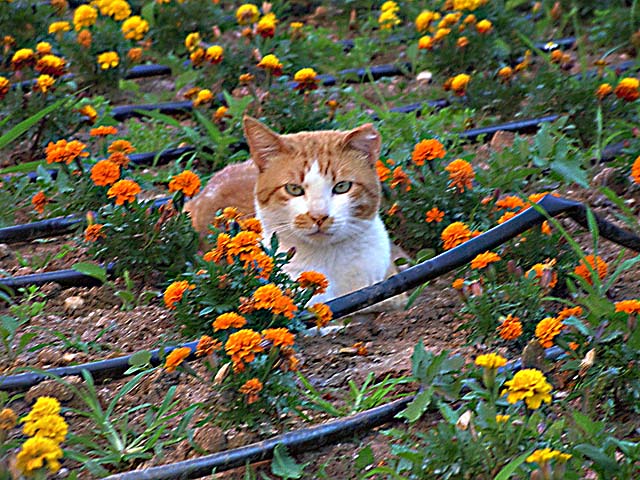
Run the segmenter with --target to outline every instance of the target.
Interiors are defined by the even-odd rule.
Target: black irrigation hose
[[[89,287],[102,285],[101,281],[95,278],[72,269],[71,269],[31,274],[20,276],[0,278],[0,286],[15,290],[32,285],[41,286],[47,283],[56,282],[64,288],[79,286],[84,286]],[[108,276],[113,275],[115,268],[115,264],[109,264],[106,271]]]
[[[383,281],[337,298],[327,302],[336,319],[394,296],[467,264],[478,254],[492,249],[522,233],[530,228],[543,222],[547,217],[533,208],[529,208],[524,212],[457,247],[406,270]],[[127,355],[118,358],[69,367],[62,367],[49,370],[49,372],[60,376],[79,375],[82,370],[88,370],[93,374],[103,376],[103,372],[112,377],[120,375],[129,368],[129,361],[133,355]],[[547,194],[538,204],[542,208],[552,217],[564,213],[581,225],[587,227],[586,213],[587,207],[582,203]],[[640,237],[618,227],[596,215],[596,221],[602,237],[640,253]],[[45,374],[27,373],[9,376],[0,377],[0,390],[24,390],[47,378]],[[160,364],[163,356],[160,349],[151,350],[151,362],[155,365]],[[23,277],[16,277],[8,279],[0,279],[0,285],[10,281],[24,284]],[[194,359],[196,341],[182,345],[192,349],[192,354],[188,359]],[[315,321],[310,315],[301,319],[311,327]],[[55,281],[54,272],[48,272],[48,281]],[[78,274],[74,271],[63,271],[67,281],[71,272]],[[28,276],[33,281],[38,274]],[[167,352],[178,347],[166,348]]]
[[[6,244],[23,242],[38,238],[43,238],[61,235],[72,232],[82,221],[78,215],[70,215],[63,217],[58,217],[35,222],[7,227],[0,229],[0,243]]]

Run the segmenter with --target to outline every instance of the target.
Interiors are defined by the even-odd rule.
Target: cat
[[[295,254],[285,269],[294,279],[303,271],[314,270],[325,275],[329,283],[326,293],[314,296],[314,301],[323,302],[377,282],[396,272],[391,259],[391,241],[378,212],[381,199],[381,188],[375,167],[381,148],[381,136],[371,123],[348,131],[319,131],[280,135],[252,117],[244,116],[243,126],[251,158],[245,162],[229,165],[213,176],[201,193],[186,205],[185,210],[189,212],[195,229],[204,234],[219,209],[231,206],[248,215],[254,215],[261,221],[266,242],[276,232],[281,252],[295,247]]]

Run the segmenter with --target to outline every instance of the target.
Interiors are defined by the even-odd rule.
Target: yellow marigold
[[[34,91],[38,91],[44,94],[48,92],[55,83],[55,78],[49,75],[44,74],[38,77],[34,86]]]
[[[554,288],[556,285],[558,280],[557,273],[553,269],[556,262],[555,259],[542,263],[538,263],[534,265],[527,271],[526,276],[530,278],[535,278],[540,280],[540,283],[543,288]]]
[[[325,293],[329,283],[324,274],[314,271],[305,271],[300,274],[296,281],[300,286],[301,288],[308,289],[312,290],[315,294],[321,294]]]
[[[386,1],[381,5],[380,10],[382,12],[392,11],[395,12],[399,11],[400,9],[396,1],[388,0],[390,1]]]
[[[23,432],[26,435],[32,437],[36,436],[50,439],[58,443],[60,443],[64,441],[68,432],[68,426],[64,419],[58,414],[53,414],[51,415],[44,415],[32,421],[21,421],[24,423]]]
[[[551,403],[551,394],[552,386],[548,383],[544,375],[541,371],[534,369],[524,369],[519,371],[514,375],[513,379],[505,382],[504,384],[507,388],[502,391],[501,395],[507,394],[507,401],[512,404],[524,399],[528,408],[534,410],[539,408],[542,402]]]
[[[103,230],[104,225],[100,224],[91,224],[86,227],[84,234],[84,238],[85,242],[94,242],[102,238],[106,238],[106,235]]]
[[[563,453],[559,451],[548,448],[538,449],[526,458],[526,463],[536,463],[541,466],[545,465],[551,460],[556,459],[562,462],[565,462],[570,459],[572,455]]]
[[[281,314],[290,319],[292,319],[298,308],[290,297],[284,295],[280,288],[273,284],[268,284],[258,288],[252,295],[252,305],[254,309],[263,309],[270,310],[275,314]]]
[[[98,55],[97,62],[102,70],[106,70],[112,68],[118,67],[120,59],[116,51],[109,51]]]
[[[50,75],[55,77],[59,77],[64,74],[65,68],[65,60],[55,55],[45,55],[36,63],[35,70],[45,75]]]
[[[69,22],[65,21],[57,21],[51,23],[48,28],[48,33],[50,34],[54,34],[62,32],[67,32],[71,30],[71,27]]]
[[[510,419],[511,415],[501,415],[499,414],[495,416],[496,423],[500,424],[505,423]]]
[[[169,191],[174,192],[181,191],[186,196],[190,197],[198,193],[201,186],[201,182],[198,176],[190,170],[185,170],[179,174],[172,177],[169,183]]]
[[[440,236],[444,244],[443,247],[445,250],[449,250],[472,238],[471,230],[462,222],[453,222],[445,228]]]
[[[564,326],[561,320],[555,317],[546,317],[537,324],[535,331],[535,335],[539,342],[543,348],[549,348],[553,346],[553,339],[559,334],[560,334]]]
[[[193,104],[196,108],[197,107],[210,102],[213,100],[213,96],[212,92],[208,89],[203,89],[197,92],[196,98],[193,100]]]
[[[117,182],[111,186],[107,193],[108,198],[113,198],[114,196],[116,205],[122,205],[126,202],[132,203],[135,199],[136,195],[141,192],[140,186],[134,181],[126,179]]]
[[[443,158],[446,154],[443,144],[436,139],[428,139],[421,141],[415,145],[412,154],[412,160],[416,165],[421,166],[427,161]]]
[[[85,29],[78,32],[76,40],[77,43],[87,49],[91,46],[92,42],[92,35],[90,31]]]
[[[246,25],[254,23],[258,20],[259,16],[259,10],[255,5],[251,4],[242,4],[236,11],[236,17],[238,24],[242,25]]]
[[[177,303],[181,301],[186,290],[191,290],[195,289],[195,285],[189,284],[189,282],[185,280],[180,281],[176,281],[170,284],[166,289],[163,296],[164,301],[165,305],[168,309],[175,309]]]
[[[475,365],[486,368],[491,369],[496,369],[504,366],[507,362],[506,358],[505,358],[498,354],[492,353],[480,355],[475,359]]]
[[[476,29],[480,34],[484,34],[489,33],[492,29],[492,24],[489,20],[485,19],[480,21],[476,24]]]
[[[519,317],[515,317],[510,314],[503,319],[497,330],[500,337],[505,340],[514,340],[520,337],[523,331],[521,323]]]
[[[238,77],[238,81],[242,84],[250,84],[255,78],[254,74],[248,73],[243,73]]]
[[[11,65],[14,70],[19,70],[27,66],[33,65],[35,61],[35,55],[33,50],[29,48],[24,48],[16,51],[12,57],[11,61]]]
[[[6,96],[10,89],[10,81],[5,77],[4,76],[0,76],[0,100],[4,99],[5,95]]]
[[[631,176],[633,180],[636,184],[640,184],[640,156],[638,156],[632,165],[631,172]]]
[[[127,18],[131,15],[131,9],[128,3],[124,0],[108,0],[103,2],[104,8],[101,12],[104,15],[110,16],[117,21],[121,21]]]
[[[31,202],[33,207],[38,213],[42,214],[46,205],[50,200],[46,196],[43,191],[39,191],[39,192],[35,194],[32,198]]]
[[[99,137],[110,135],[114,135],[118,133],[118,129],[116,127],[110,126],[98,126],[100,127],[92,128],[90,131],[90,136]]]
[[[506,81],[510,80],[513,76],[514,72],[512,68],[510,66],[506,66],[501,68],[498,72],[498,76],[502,81]]]
[[[272,342],[273,346],[278,347],[282,347],[293,346],[295,342],[295,336],[286,328],[270,328],[262,331],[262,335],[265,340]]]
[[[222,343],[218,340],[214,339],[207,335],[202,335],[197,345],[196,350],[196,356],[208,356],[212,354],[216,351],[222,349]]]
[[[636,78],[627,77],[620,80],[614,91],[615,95],[619,98],[629,102],[637,100],[640,96],[639,88],[640,86],[640,81]]]
[[[264,38],[272,38],[275,34],[275,30],[277,22],[276,16],[272,13],[268,13],[259,20],[256,29],[257,33]]]
[[[420,12],[416,18],[415,24],[416,26],[416,30],[420,33],[426,32],[429,28],[434,20],[438,20],[440,18],[440,14],[436,12],[432,12],[431,10],[424,10]]]
[[[433,38],[429,35],[425,35],[421,37],[420,38],[418,42],[418,48],[422,50],[429,50],[433,49],[435,43]]]
[[[133,153],[136,149],[132,146],[130,142],[126,140],[116,140],[111,143],[107,150],[111,154],[116,152],[120,152],[126,154]]]
[[[447,28],[438,28],[435,33],[433,37],[433,40],[435,43],[439,42],[446,37],[451,33],[451,29]]]
[[[456,46],[459,48],[464,48],[469,45],[470,42],[469,41],[467,37],[461,36],[456,42]]]
[[[13,428],[17,423],[17,416],[15,412],[10,408],[7,407],[0,410],[0,431],[7,431]]]
[[[615,312],[624,312],[630,315],[634,315],[640,313],[640,300],[624,300],[615,303]]]
[[[96,186],[107,186],[112,184],[120,178],[120,167],[109,160],[101,160],[94,165],[91,170],[91,178]]]
[[[481,269],[487,267],[489,264],[497,262],[501,260],[501,257],[496,253],[488,251],[477,255],[472,259],[471,264],[471,269]]]
[[[213,117],[215,121],[222,121],[227,114],[228,110],[228,107],[224,106],[219,106],[214,113]]]
[[[263,388],[263,384],[260,380],[256,378],[252,378],[247,381],[240,387],[239,392],[243,394],[247,395],[247,404],[251,404],[256,402],[259,398],[259,392],[261,392]]]
[[[175,371],[177,367],[183,363],[183,361],[189,357],[191,353],[191,349],[188,347],[180,347],[172,350],[166,357],[165,361],[164,368],[166,372],[171,373]]]
[[[74,11],[73,22],[76,32],[86,27],[91,27],[97,21],[98,11],[94,7],[87,5],[81,5]]]
[[[60,413],[61,409],[60,403],[56,398],[47,396],[42,396],[38,398],[28,414],[20,421],[25,422],[33,422],[43,417],[51,415],[56,415]]]
[[[149,30],[149,25],[147,21],[143,19],[139,16],[136,15],[131,17],[124,21],[121,27],[121,30],[124,37],[126,39],[137,41],[142,40]]]
[[[43,42],[38,42],[36,46],[36,51],[39,55],[44,56],[45,56],[52,53],[52,47],[50,43],[42,41]]]
[[[470,163],[461,159],[456,159],[449,164],[445,169],[449,174],[449,178],[452,186],[456,188],[460,192],[464,192],[465,188],[471,191],[472,187],[472,182],[475,178],[475,174]]]
[[[574,270],[575,274],[585,279],[590,284],[592,284],[592,274],[586,264],[590,266],[592,270],[596,272],[601,281],[607,274],[608,270],[608,264],[599,256],[588,255],[582,259],[581,259],[578,265]]]
[[[468,74],[459,74],[452,78],[451,83],[451,89],[457,96],[462,96],[466,93],[466,89],[471,78]]]
[[[59,459],[62,459],[63,453],[58,443],[48,438],[36,436],[26,440],[16,456],[16,461],[15,465],[16,469],[26,476],[32,476],[34,472],[44,467],[48,468],[51,473],[57,473],[60,469]]]
[[[90,105],[85,105],[78,111],[82,115],[84,115],[88,119],[91,124],[95,123],[95,122],[98,117],[98,113],[95,108],[94,108]]]
[[[201,42],[201,37],[199,33],[200,32],[192,32],[187,35],[184,42],[185,46],[189,52],[192,52],[198,48]]]
[[[255,354],[263,352],[265,348],[261,347],[262,337],[259,333],[249,329],[242,329],[230,335],[225,345],[225,351],[231,358],[234,364],[235,371],[244,371],[244,363],[251,363],[255,358]]]
[[[606,83],[602,83],[604,84],[599,85],[595,93],[596,97],[600,100],[604,99],[605,97],[609,95],[613,92],[613,88],[610,84]]]
[[[427,211],[425,221],[428,223],[440,223],[444,218],[445,213],[437,208],[438,207],[434,207]]]
[[[317,78],[317,74],[315,70],[311,68],[302,68],[295,73],[294,77],[294,81],[298,83],[295,89],[302,90],[312,90],[316,88],[319,82]]]
[[[380,160],[378,160],[375,166],[377,175],[380,181],[383,182],[390,178],[391,176],[391,170]]]
[[[206,49],[205,54],[205,59],[212,64],[218,64],[223,60],[224,50],[220,45],[212,45]]]
[[[495,206],[502,209],[524,209],[525,205],[522,199],[518,197],[513,195],[502,197],[502,198],[496,201]]]
[[[221,330],[226,330],[230,328],[240,328],[244,327],[247,323],[246,318],[234,312],[230,312],[219,315],[215,320],[212,325],[214,332]]]
[[[390,184],[390,188],[394,189],[398,186],[404,185],[407,192],[411,190],[411,181],[407,174],[402,168],[403,167],[397,166],[393,171],[392,176],[392,180]]]
[[[86,157],[90,154],[84,150],[87,146],[83,143],[76,140],[69,141],[62,139],[55,143],[50,142],[46,148],[46,160],[48,164],[66,162],[64,163],[69,164],[78,157]]]
[[[267,54],[261,59],[257,65],[257,67],[269,71],[272,75],[277,76],[281,75],[283,67],[279,60],[275,55],[271,54]]]
[[[306,309],[315,316],[317,328],[321,328],[325,326],[332,320],[333,316],[332,312],[329,306],[323,303],[317,303]]]
[[[559,321],[563,321],[563,320],[572,316],[577,317],[581,316],[583,314],[583,310],[581,306],[577,306],[575,307],[567,308],[560,310],[556,316],[556,317]]]
[[[391,29],[395,26],[401,23],[401,21],[394,10],[388,10],[381,12],[378,18],[378,22],[381,30]]]
[[[292,31],[299,30],[303,28],[304,27],[304,23],[297,21],[293,22],[291,22],[289,26]]]

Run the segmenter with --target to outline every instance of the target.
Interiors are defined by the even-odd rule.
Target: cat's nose
[[[329,218],[329,216],[325,214],[317,214],[315,215],[309,214],[309,216],[314,223],[320,227],[322,226],[325,221]]]

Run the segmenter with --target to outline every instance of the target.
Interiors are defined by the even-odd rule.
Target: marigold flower
[[[90,131],[90,136],[96,137],[100,137],[110,135],[114,135],[118,133],[118,129],[116,127],[110,126],[98,126],[100,127],[92,128]]]
[[[91,46],[92,42],[92,35],[90,31],[88,30],[81,30],[77,35],[76,42],[80,45],[87,49]]]
[[[400,209],[400,208],[397,202],[394,202],[391,207],[387,210],[387,215],[392,216],[396,215],[396,214]]]
[[[577,307],[566,308],[561,310],[556,316],[556,317],[559,321],[563,321],[563,320],[572,316],[577,317],[581,316],[583,313],[583,309],[579,306],[575,306]]]
[[[412,154],[412,160],[416,165],[421,166],[427,161],[442,158],[446,155],[446,151],[444,148],[443,144],[436,139],[428,139],[421,141],[415,145]]]
[[[46,205],[50,200],[46,196],[43,191],[39,191],[39,192],[35,194],[32,198],[31,202],[33,207],[38,213],[42,214]]]
[[[415,18],[415,24],[416,30],[420,33],[426,32],[429,28],[432,22],[440,18],[440,14],[429,10],[424,10]]]
[[[74,11],[73,22],[76,31],[78,31],[85,27],[91,27],[97,21],[98,11],[94,7],[87,5],[81,5]]]
[[[5,77],[4,76],[0,76],[0,100],[4,99],[10,89],[10,81]]]
[[[62,32],[67,32],[71,30],[71,27],[68,21],[57,21],[51,23],[48,28],[48,33],[50,34],[54,34]]]
[[[108,153],[112,154],[116,152],[120,152],[126,154],[133,153],[136,149],[132,146],[130,142],[126,140],[115,140],[107,149]]]
[[[317,78],[317,74],[315,70],[311,68],[302,68],[296,72],[294,76],[294,80],[297,84],[296,89],[299,90],[312,90],[317,88],[319,81]]]
[[[236,18],[239,25],[246,25],[254,23],[258,20],[259,16],[259,10],[255,5],[251,4],[242,4],[236,11]]]
[[[640,184],[640,156],[638,156],[632,165],[631,172],[631,176],[633,180],[636,184]]]
[[[315,316],[316,320],[316,327],[321,328],[325,326],[332,320],[333,316],[332,312],[329,306],[323,303],[317,303],[306,309]]]
[[[62,459],[63,453],[59,446],[58,442],[45,437],[36,436],[26,440],[17,455],[15,467],[26,476],[31,476],[36,471],[46,466],[51,473],[57,473],[60,469],[59,459]]]
[[[101,160],[94,165],[91,170],[91,178],[96,186],[107,186],[112,184],[120,178],[120,167],[109,160]]]
[[[192,52],[198,48],[201,42],[201,37],[199,33],[197,32],[192,32],[187,35],[184,42],[185,46],[189,52]]]
[[[640,81],[636,78],[627,77],[620,80],[614,91],[615,95],[619,98],[629,102],[637,100],[640,96],[639,88],[640,86]]]
[[[557,459],[563,462],[565,462],[570,459],[572,455],[563,453],[559,451],[548,448],[538,449],[526,458],[526,463],[536,463],[541,466],[547,464],[550,460]]]
[[[321,294],[325,293],[329,283],[324,274],[314,271],[305,271],[300,274],[296,281],[302,289],[308,289],[312,290],[316,294]]]
[[[438,28],[435,33],[433,37],[433,40],[435,43],[439,42],[446,37],[451,33],[451,29],[447,28]]]
[[[411,182],[408,176],[400,166],[398,166],[393,170],[392,179],[390,186],[393,190],[398,186],[405,185],[405,190],[410,192],[411,188]]]
[[[175,281],[168,286],[165,291],[163,297],[165,305],[168,309],[175,309],[177,303],[181,301],[186,290],[191,290],[195,289],[195,285],[191,284],[185,280],[180,281]]]
[[[185,170],[179,174],[172,177],[169,183],[169,192],[174,192],[181,191],[185,196],[190,197],[198,193],[200,189],[201,185],[200,179],[196,174],[189,170]]]
[[[277,22],[276,16],[272,13],[268,13],[259,20],[256,29],[257,33],[264,38],[272,38],[274,35]]]
[[[228,234],[224,233],[220,233],[216,240],[216,247],[203,255],[203,261],[218,263],[221,259],[227,255],[227,251],[231,238]]]
[[[471,262],[471,269],[479,269],[486,268],[489,264],[497,262],[501,260],[501,257],[496,253],[488,251],[477,255]]]
[[[485,19],[480,21],[476,24],[476,29],[480,34],[484,34],[489,33],[492,29],[492,24],[489,20]]]
[[[624,300],[615,303],[615,312],[624,312],[630,315],[636,314],[640,313],[640,300]]]
[[[472,233],[466,225],[462,222],[453,222],[445,228],[441,234],[441,238],[443,242],[443,246],[444,250],[448,250],[457,246],[467,241],[472,238]]]
[[[196,356],[200,357],[203,356],[208,356],[212,354],[216,351],[222,349],[222,343],[218,340],[214,339],[207,335],[202,335],[197,345],[196,350]]]
[[[401,21],[398,17],[395,10],[389,10],[381,12],[378,18],[378,22],[381,30],[391,29],[395,26],[401,23]]]
[[[298,308],[291,298],[283,294],[280,288],[273,284],[268,284],[258,288],[252,295],[252,305],[254,309],[263,309],[270,310],[275,314],[281,314],[290,319],[294,317],[294,313]]]
[[[108,160],[122,168],[127,168],[128,165],[130,160],[128,156],[125,154],[121,152],[112,152],[108,158]]]
[[[501,215],[501,216],[497,221],[498,224],[502,224],[509,220],[517,215],[517,213],[512,211],[508,211]]]
[[[17,416],[15,412],[10,408],[7,407],[0,410],[0,431],[7,431],[13,428],[17,423]]]
[[[510,419],[511,415],[501,415],[499,414],[495,416],[496,423],[500,424],[505,423]]]
[[[138,62],[141,60],[143,51],[142,48],[136,47],[132,47],[127,53],[127,58],[132,62]]]
[[[45,415],[31,421],[24,421],[23,433],[28,436],[35,436],[47,438],[59,443],[64,441],[68,432],[68,426],[64,419],[58,414],[54,414],[50,415]]]
[[[50,43],[48,42],[39,42],[36,46],[36,53],[37,51],[39,55],[45,56],[46,55],[50,55],[51,53],[52,48]]]
[[[459,48],[464,48],[469,45],[470,42],[469,41],[467,37],[463,36],[461,38],[460,36],[456,42],[456,46]]]
[[[88,119],[91,124],[95,123],[95,122],[98,117],[98,113],[95,108],[94,108],[90,105],[85,105],[78,111],[82,115],[84,115]]]
[[[452,288],[456,289],[457,290],[462,290],[462,289],[464,286],[465,280],[462,278],[456,278],[452,283]]]
[[[16,51],[12,57],[11,61],[11,65],[14,70],[19,70],[27,66],[33,65],[35,61],[35,55],[33,50],[28,48],[24,48]]]
[[[420,38],[418,42],[418,49],[423,50],[432,50],[434,46],[435,43],[433,38],[429,35],[425,35],[421,37]]]
[[[550,393],[552,388],[541,371],[534,369],[524,369],[519,371],[514,375],[513,379],[505,382],[504,384],[507,388],[502,391],[501,395],[507,394],[507,401],[512,404],[524,399],[528,408],[534,410],[539,408],[542,402],[550,403],[551,399]]]
[[[597,95],[598,100],[602,100],[613,92],[613,88],[610,84],[606,83],[602,83],[597,89],[595,93],[596,97]]]
[[[38,398],[28,414],[20,421],[25,422],[33,422],[43,417],[51,415],[56,415],[60,413],[61,409],[60,403],[56,398],[47,396],[42,396]]]
[[[469,74],[459,74],[452,78],[451,83],[451,89],[457,96],[462,96],[466,93],[466,89],[471,78]]]
[[[183,363],[183,361],[191,355],[191,348],[187,347],[180,347],[172,350],[166,357],[165,361],[164,368],[167,373],[171,373],[175,371],[177,367]]]
[[[507,362],[506,358],[505,358],[498,354],[492,353],[480,355],[475,359],[475,365],[486,368],[491,369],[496,369],[504,366]]]
[[[451,186],[454,186],[460,192],[464,192],[465,188],[471,191],[472,187],[472,182],[475,177],[475,174],[470,163],[461,159],[456,159],[449,164],[445,169],[445,170],[449,172],[449,178],[451,182]]]
[[[101,9],[101,13],[106,16],[110,16],[117,21],[121,21],[125,19],[131,15],[131,9],[128,3],[124,0],[112,0],[104,2]]]
[[[224,106],[219,106],[214,113],[213,117],[215,121],[222,121],[227,114],[228,110],[228,107]]]
[[[58,77],[64,74],[65,68],[65,60],[55,55],[49,54],[44,54],[37,62],[34,68],[40,73]]]
[[[522,326],[519,317],[515,317],[510,314],[506,317],[505,317],[497,329],[499,335],[502,339],[507,340],[514,340],[521,336],[523,331]]]
[[[262,335],[264,339],[271,342],[274,347],[289,347],[294,345],[295,341],[295,336],[286,328],[270,328],[262,331]]]
[[[114,196],[116,205],[122,205],[126,202],[132,203],[135,199],[136,195],[141,192],[140,186],[134,181],[126,179],[117,182],[111,186],[107,193],[108,198],[113,198]]]
[[[116,51],[109,51],[98,55],[97,62],[102,70],[106,70],[112,68],[118,67],[120,59]]]
[[[84,238],[85,242],[95,242],[102,238],[106,238],[106,234],[103,230],[104,225],[100,224],[91,224],[86,227],[84,234]]]
[[[260,250],[259,247],[260,235],[254,232],[248,231],[241,231],[228,242],[227,249],[228,256],[237,256],[244,261],[246,255],[251,255]]]
[[[526,207],[522,199],[518,197],[513,195],[503,197],[495,202],[495,207],[503,209],[522,209]]]
[[[86,145],[83,143],[76,140],[69,141],[62,139],[55,143],[50,142],[46,148],[46,160],[48,164],[66,162],[64,163],[69,164],[78,157],[88,157],[89,153],[85,151]]]
[[[243,394],[247,395],[247,404],[251,404],[256,402],[259,398],[259,392],[263,390],[263,385],[261,381],[256,378],[252,378],[247,381],[240,387],[239,392]]]
[[[292,31],[296,31],[301,29],[304,27],[304,23],[297,21],[293,22],[291,22],[289,26]]]
[[[376,172],[380,181],[383,182],[387,180],[391,177],[391,170],[380,160],[379,159],[376,163],[375,168],[376,168]]]
[[[506,66],[501,68],[498,72],[498,76],[501,80],[506,82],[512,78],[514,73],[513,69],[510,66]]]
[[[263,57],[257,65],[258,68],[264,69],[270,72],[273,76],[278,76],[282,74],[282,69],[283,67],[279,60],[276,56],[272,54],[268,54]]]
[[[212,64],[216,64],[220,63],[223,59],[224,53],[224,48],[218,45],[212,45],[205,50],[205,59]]]
[[[599,256],[588,255],[581,259],[578,265],[574,270],[574,274],[575,274],[583,278],[591,285],[593,280],[591,272],[586,264],[590,266],[592,270],[596,272],[601,281],[607,274],[608,270],[608,264]]]
[[[219,315],[215,320],[212,325],[214,332],[221,330],[226,330],[230,328],[240,328],[244,327],[247,323],[246,318],[234,312],[230,312]]]
[[[141,17],[137,15],[128,18],[122,23],[121,30],[123,35],[125,39],[137,41],[142,40],[149,30],[149,26],[148,22]]]
[[[55,83],[55,78],[49,75],[43,74],[45,75],[40,75],[37,79],[35,84],[33,88],[35,92],[36,91],[42,92],[44,95],[48,92]]]
[[[560,334],[564,326],[562,322],[555,317],[546,317],[537,324],[535,331],[535,335],[539,342],[543,348],[549,348],[553,346],[553,339],[559,334]]]
[[[425,221],[428,223],[440,223],[444,218],[445,213],[437,208],[438,207],[434,207],[427,211]]]
[[[551,260],[544,263],[538,263],[534,265],[529,269],[525,275],[529,278],[535,278],[540,280],[540,285],[544,288],[553,288],[556,286],[558,279],[557,273],[553,271],[553,267],[557,261]]]
[[[259,333],[249,329],[242,329],[230,335],[225,345],[225,351],[231,358],[234,364],[234,371],[244,371],[244,363],[251,363],[255,358],[255,354],[263,352],[265,348],[261,347],[262,337]]]
[[[385,1],[380,8],[380,11],[383,12],[391,11],[396,12],[400,10],[399,6],[398,6],[397,2],[390,0],[389,1]]]
[[[213,96],[212,92],[208,89],[203,89],[197,92],[196,98],[193,101],[194,108],[210,102],[213,100]]]

